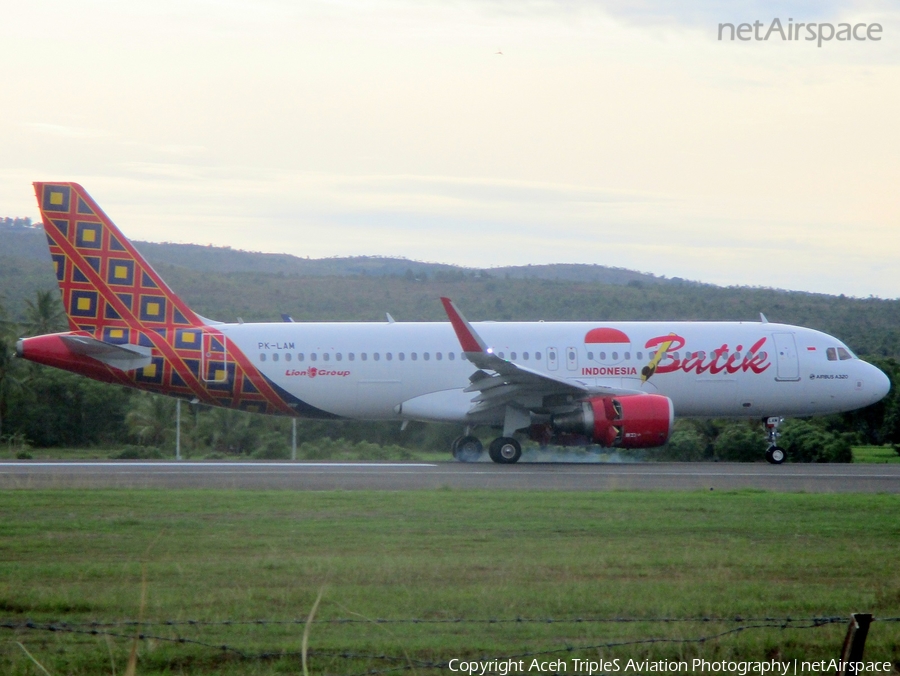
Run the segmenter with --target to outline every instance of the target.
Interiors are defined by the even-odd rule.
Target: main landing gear
[[[472,435],[468,434],[459,437],[452,442],[451,447],[451,451],[454,458],[461,462],[477,462],[483,451],[483,446],[480,440]]]
[[[517,440],[511,437],[499,437],[491,442],[489,449],[489,456],[493,462],[501,464],[512,464],[517,462],[521,456],[521,446]]]
[[[778,431],[778,426],[783,422],[783,418],[776,416],[763,418],[763,423],[766,429],[769,446],[765,453],[765,457],[768,462],[772,464],[782,464],[786,458],[786,451],[781,447],[777,445],[777,440],[780,435]]]
[[[514,464],[520,459],[522,453],[520,443],[512,437],[499,437],[491,442],[488,451],[492,461],[499,464]],[[451,446],[451,451],[455,459],[461,462],[477,462],[481,457],[483,450],[483,446],[480,440],[472,435],[465,435],[455,439]]]

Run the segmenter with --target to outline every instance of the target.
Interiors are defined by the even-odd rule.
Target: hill
[[[134,241],[135,245],[152,264],[172,264],[195,270],[224,273],[241,272],[259,272],[303,276],[344,276],[351,275],[433,277],[437,275],[452,277],[505,277],[521,279],[553,279],[563,281],[597,282],[610,284],[645,283],[677,283],[684,280],[669,280],[646,273],[599,265],[575,264],[559,264],[498,267],[486,270],[436,263],[414,261],[403,258],[372,256],[338,257],[319,259],[302,258],[288,254],[276,254],[244,251],[230,248],[189,244],[157,243]],[[24,219],[18,219],[20,225],[9,225],[0,218],[0,251],[3,257],[50,260],[41,226],[24,225]]]
[[[860,354],[900,357],[900,300],[864,299],[761,288],[725,287],[666,279],[642,273],[599,266],[548,265],[478,270],[400,259],[368,257],[309,260],[283,254],[263,254],[218,247],[137,242],[138,246],[158,271],[192,308],[205,316],[227,321],[277,321],[283,312],[300,321],[381,321],[386,311],[403,321],[441,321],[445,319],[438,297],[444,294],[454,298],[472,320],[758,320],[761,311],[771,320],[807,326],[838,336]],[[22,316],[24,301],[40,289],[56,288],[42,229],[0,225],[0,291],[13,318]]]

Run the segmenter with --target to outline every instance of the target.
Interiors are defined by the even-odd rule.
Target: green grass
[[[304,619],[320,589],[325,589],[318,620],[377,618],[472,619],[506,618],[844,616],[860,610],[884,617],[900,615],[900,497],[892,495],[815,495],[754,492],[646,493],[481,492],[448,490],[404,492],[62,491],[11,491],[0,495],[0,616],[10,622],[77,622],[137,619],[146,565],[146,620]],[[715,623],[560,623],[338,624],[317,621],[311,628],[311,674],[341,674],[406,665],[406,659],[429,661],[515,654],[647,637],[689,638],[713,634],[736,625]],[[20,641],[51,674],[102,674],[123,673],[133,628],[113,629],[120,637],[3,629],[0,673],[18,675],[41,673],[15,642]],[[820,628],[750,630],[702,644],[658,643],[602,650],[604,657],[788,659],[827,659],[838,656],[844,625]],[[214,648],[140,640],[138,674],[258,674],[299,673],[298,657],[247,660]],[[299,651],[303,624],[153,627],[145,632],[167,637],[183,636],[252,653],[274,650]],[[866,658],[900,661],[900,623],[875,623],[869,635]],[[322,655],[345,652],[393,656],[399,661]],[[597,659],[597,649],[547,656]],[[414,673],[439,673],[419,666]]]
[[[853,463],[900,463],[900,455],[890,446],[857,446],[853,448]]]

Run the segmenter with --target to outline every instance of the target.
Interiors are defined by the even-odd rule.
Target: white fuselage
[[[472,324],[495,354],[524,367],[583,384],[665,395],[671,399],[677,416],[712,417],[808,416],[856,409],[880,400],[889,390],[888,378],[875,367],[851,355],[841,341],[816,330],[774,323],[740,322],[483,322]],[[362,419],[410,419],[466,422],[474,394],[463,392],[476,368],[465,359],[450,323],[287,323],[216,325],[270,381],[312,406],[342,417]],[[658,348],[666,350],[648,380],[640,376]],[[600,342],[611,333],[619,335],[609,342]],[[602,336],[586,342],[598,329]]]

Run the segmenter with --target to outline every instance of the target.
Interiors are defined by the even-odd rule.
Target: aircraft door
[[[773,339],[775,344],[777,372],[776,381],[800,381],[799,362],[795,338],[793,333],[773,333]]]
[[[200,371],[201,379],[207,383],[227,383],[229,378],[227,359],[227,338],[223,335],[215,335],[204,331],[202,337],[201,367]]]
[[[577,350],[575,347],[566,347],[566,363],[568,371],[577,371],[578,367],[578,363]]]
[[[557,349],[553,347],[548,347],[546,351],[547,357],[547,364],[548,370],[553,371],[558,370],[559,362]]]

